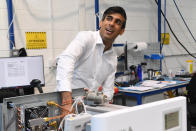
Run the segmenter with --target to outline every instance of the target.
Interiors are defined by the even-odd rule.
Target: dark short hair
[[[124,29],[126,25],[126,22],[127,18],[125,10],[121,7],[119,6],[112,6],[114,7],[109,7],[109,8],[105,10],[102,18],[102,21],[104,21],[106,16],[111,14],[118,13],[122,16],[123,16],[125,20],[122,26],[122,29]]]

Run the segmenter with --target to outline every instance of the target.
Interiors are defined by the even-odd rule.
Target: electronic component
[[[52,105],[47,105],[48,101],[52,101],[56,103],[60,103],[61,101],[60,97],[60,93],[54,92],[56,93],[49,93],[32,95],[16,97],[9,98],[5,98],[3,99],[2,108],[2,113],[1,111],[2,117],[2,126],[0,127],[2,131],[35,131],[48,130],[48,131],[57,129],[58,126],[57,126],[60,121],[59,114],[60,116],[60,108]],[[47,120],[46,122],[44,118],[51,118]]]
[[[179,96],[179,97],[172,98],[141,105],[130,107],[115,111],[99,114],[95,115],[91,117],[91,131],[187,131],[187,124],[186,115],[187,117],[186,108],[186,98],[184,97]]]
[[[37,106],[39,107],[26,108],[24,114],[25,112],[25,124],[26,130],[32,130],[34,128],[42,128],[42,130],[48,129],[48,122],[46,122],[42,119],[39,118],[48,117],[48,107],[46,106]]]
[[[64,127],[65,127],[64,131],[84,131],[86,127],[86,124],[90,122],[91,116],[90,114],[86,113],[82,113],[77,115],[73,114],[68,116],[65,120],[65,122]]]
[[[107,96],[103,94],[103,93],[99,91],[98,93],[92,92],[88,92],[86,93],[84,101],[86,105],[98,105],[103,104],[107,102]]]
[[[24,96],[8,98],[4,98],[0,110],[1,121],[0,125],[0,131],[53,131],[59,129],[61,129],[65,131],[90,131],[91,126],[89,123],[91,119],[91,114],[94,114],[108,112],[114,106],[106,106],[106,104],[94,106],[89,106],[88,109],[88,113],[87,113],[87,109],[83,102],[83,97],[78,97],[74,99],[73,108],[74,106],[76,114],[70,114],[64,117],[64,115],[61,115],[61,110],[63,110],[62,106],[60,105],[61,101],[61,96],[60,92],[54,92],[50,93],[46,93]],[[96,103],[103,103],[105,99],[104,95],[102,94],[98,94],[98,98],[97,99],[97,95],[92,95],[91,93],[91,95],[87,97],[89,101],[94,100],[96,100],[91,102]],[[81,111],[78,107],[80,105],[83,107]],[[62,117],[64,119],[61,121]],[[74,96],[75,94],[74,93],[72,92]],[[92,98],[96,98],[96,99],[92,99]],[[93,109],[96,108],[96,110]],[[96,96],[94,97],[91,96]]]

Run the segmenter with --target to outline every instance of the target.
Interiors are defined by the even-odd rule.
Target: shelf
[[[148,59],[157,60],[161,60],[165,57],[163,55],[157,54],[151,54],[149,55],[144,55],[144,59]]]

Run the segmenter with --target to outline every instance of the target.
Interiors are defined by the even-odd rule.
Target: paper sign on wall
[[[166,44],[169,44],[170,42],[170,37],[169,33],[164,33],[166,34],[162,33],[161,34],[161,43]],[[164,43],[163,42],[164,40]]]
[[[26,32],[26,48],[29,49],[40,49],[47,48],[46,33],[47,32]]]

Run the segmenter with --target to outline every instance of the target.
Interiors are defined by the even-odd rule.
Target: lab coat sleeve
[[[104,82],[103,87],[103,94],[106,95],[108,100],[112,100],[114,92],[114,82],[116,70],[116,68],[106,79]]]
[[[57,84],[57,91],[71,91],[72,87],[72,80],[74,69],[75,64],[76,62],[82,55],[85,50],[85,42],[83,38],[85,38],[84,33],[80,32],[76,37],[69,45],[63,53],[57,57],[57,72],[56,76]]]

